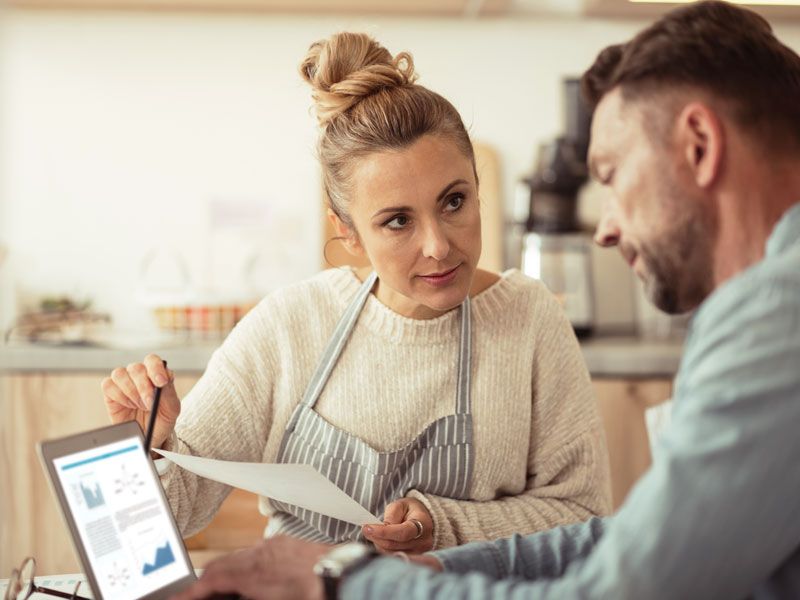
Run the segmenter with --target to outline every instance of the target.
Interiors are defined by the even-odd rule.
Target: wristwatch
[[[314,567],[314,573],[322,579],[326,600],[337,600],[339,583],[343,577],[369,562],[380,555],[373,546],[356,542],[351,542],[336,546],[329,552],[320,558]]]

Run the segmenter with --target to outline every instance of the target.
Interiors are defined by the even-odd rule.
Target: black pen
[[[162,387],[156,387],[155,390],[154,396],[145,437],[144,448],[146,454],[150,454],[150,449],[152,438],[154,428],[159,406]],[[167,368],[167,361],[162,359],[163,366]]]

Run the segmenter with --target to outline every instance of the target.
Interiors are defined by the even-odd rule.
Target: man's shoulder
[[[800,371],[796,367],[800,362],[800,245],[778,255],[760,262],[723,285],[703,305],[693,319],[676,387],[683,389],[685,384],[692,388],[701,384],[707,389],[716,388],[716,396],[733,397],[752,388],[767,388],[778,384],[800,390]]]
[[[694,320],[696,328],[700,329],[733,327],[759,320],[766,316],[776,317],[784,313],[787,318],[797,315],[800,308],[800,243],[776,256],[768,257],[726,282],[709,297],[700,308]]]

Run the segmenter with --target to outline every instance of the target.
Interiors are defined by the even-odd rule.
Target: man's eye
[[[384,227],[395,230],[404,228],[408,223],[408,218],[404,215],[397,215],[388,221],[384,223]]]

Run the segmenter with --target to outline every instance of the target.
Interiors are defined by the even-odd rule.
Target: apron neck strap
[[[310,408],[314,407],[356,323],[365,303],[377,280],[377,273],[373,271],[361,285],[354,298],[339,321],[322,356],[303,397],[302,404]],[[458,378],[456,404],[456,413],[461,414],[470,413],[470,394],[471,340],[471,309],[470,300],[468,296],[461,305],[461,324],[460,345],[458,361]]]
[[[340,319],[320,360],[316,370],[305,392],[302,403],[310,408],[314,406],[354,327],[360,313],[377,279],[377,274],[374,270],[362,284],[353,300]]]
[[[459,356],[456,408],[456,414],[469,414],[471,411],[471,398],[470,396],[471,386],[471,302],[469,296],[467,296],[461,306],[461,326]]]

